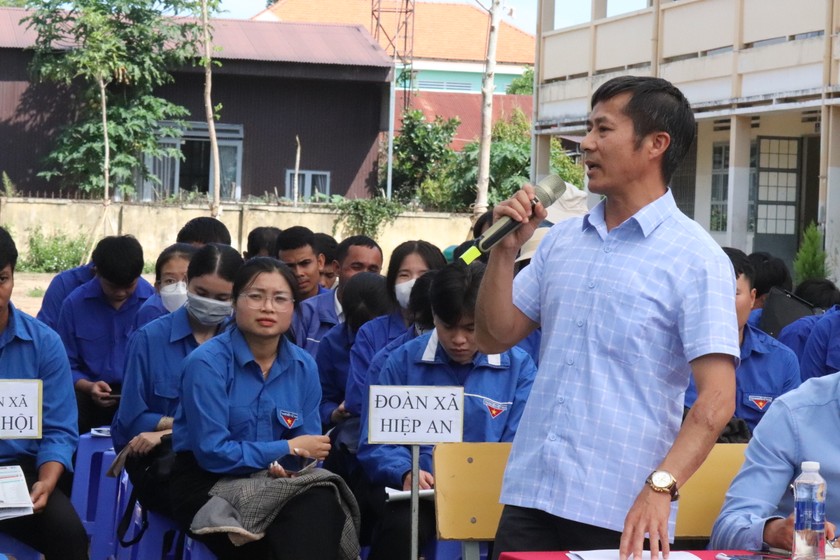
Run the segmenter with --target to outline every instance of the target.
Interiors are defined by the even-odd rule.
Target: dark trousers
[[[407,560],[411,558],[411,504],[410,499],[387,503],[384,508],[384,513],[374,528],[368,560]],[[435,525],[436,521],[433,501],[421,499],[419,503],[419,514],[418,549],[421,553],[426,545],[435,538]]]
[[[43,554],[47,560],[88,560],[88,538],[81,521],[67,496],[57,487],[51,494],[44,510],[36,514],[0,521],[0,532],[7,534],[33,548]],[[33,462],[21,465],[30,489],[38,478]]]
[[[298,560],[302,559],[323,560],[337,560],[339,556],[339,545],[345,518],[333,488],[326,487],[315,487],[287,502],[267,529],[263,539],[240,546],[234,546],[226,534],[190,535],[202,542],[221,560]],[[174,518],[182,528],[188,529],[194,515],[209,499],[208,492],[221,476],[200,469],[191,453],[179,453],[172,473],[171,484]]]
[[[117,406],[107,407],[102,407],[95,404],[91,396],[80,391],[75,392],[78,410],[78,426],[80,435],[90,432],[92,428],[104,426],[110,426],[117,410]],[[119,386],[115,385],[111,385],[113,391],[119,391]]]
[[[620,532],[569,520],[552,515],[541,510],[505,505],[496,535],[492,559],[497,560],[501,553],[519,551],[556,551],[610,549],[619,549],[621,534]]]

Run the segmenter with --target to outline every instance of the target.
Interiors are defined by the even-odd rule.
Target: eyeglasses
[[[263,308],[266,301],[270,301],[274,309],[281,310],[285,310],[293,305],[294,299],[285,294],[277,294],[272,296],[259,292],[249,292],[240,294],[240,297],[245,299],[246,306],[250,309],[257,310]]]

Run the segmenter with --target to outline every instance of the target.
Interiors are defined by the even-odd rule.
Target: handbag
[[[125,469],[132,484],[131,494],[117,529],[117,535],[121,545],[126,548],[140,541],[148,526],[147,511],[151,510],[169,517],[172,513],[169,495],[170,479],[176,456],[172,446],[172,434],[167,434],[162,437],[159,445],[146,455],[133,455],[126,458]],[[137,502],[141,504],[141,527],[131,540],[125,540]]]

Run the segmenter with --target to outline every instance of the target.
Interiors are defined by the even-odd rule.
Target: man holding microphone
[[[674,528],[678,489],[701,464],[734,411],[735,369],[739,354],[734,275],[728,258],[708,233],[678,210],[667,184],[694,139],[695,125],[690,105],[679,90],[663,79],[627,76],[605,82],[593,95],[587,135],[582,143],[590,191],[604,197],[585,217],[569,219],[552,227],[529,265],[513,280],[515,254],[547,214],[529,184],[495,209],[495,220],[507,216],[522,225],[493,247],[476,308],[476,336],[481,352],[505,351],[540,326],[542,333],[539,370],[507,464],[501,499],[505,506],[496,538],[495,557],[506,551],[620,548],[620,560],[641,555],[645,537],[649,534],[651,553],[667,555]],[[699,397],[681,427],[684,392],[693,373]]]

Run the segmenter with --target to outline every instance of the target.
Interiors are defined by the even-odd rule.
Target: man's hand
[[[144,432],[132,438],[127,445],[130,455],[146,455],[161,443],[161,438],[166,434],[171,433],[171,429],[166,431]]]
[[[426,490],[434,488],[434,476],[430,473],[421,469],[419,472],[419,483],[418,485],[420,490]],[[412,478],[411,471],[405,477],[403,481],[403,490],[411,490]]]
[[[536,197],[534,187],[529,184],[526,184],[510,198],[494,207],[493,218],[494,223],[504,216],[522,224],[516,231],[507,236],[497,245],[509,249],[519,249],[533,234],[538,225],[547,217],[547,211]],[[533,201],[537,201],[535,205]]]
[[[763,532],[763,540],[768,546],[784,550],[793,550],[794,515],[792,514],[786,518],[776,518],[766,521]],[[826,539],[831,540],[835,538],[836,527],[833,523],[826,521],[825,526]]]
[[[331,446],[328,435],[305,435],[299,436],[288,441],[290,454],[303,457],[312,457],[318,460],[323,460],[328,456]]]
[[[38,481],[34,483],[30,491],[30,497],[33,503],[33,507],[34,513],[40,513],[46,506],[49,498],[55,488],[59,478],[64,471],[64,467],[61,463],[54,461],[48,461],[41,465],[38,473],[39,477]]]
[[[649,534],[651,558],[657,558],[661,549],[663,557],[667,559],[670,550],[669,546],[668,523],[670,514],[671,498],[670,494],[657,492],[645,485],[625,518],[625,524],[620,542],[619,559],[625,560],[632,555],[635,560],[641,560],[642,556],[645,534]]]
[[[330,419],[333,424],[337,424],[343,421],[350,416],[350,412],[346,410],[344,400],[342,403],[332,411]]]
[[[90,384],[89,389],[89,393],[94,403],[98,406],[105,408],[114,407],[118,403],[117,399],[111,397],[112,388],[104,381],[98,381]]]

